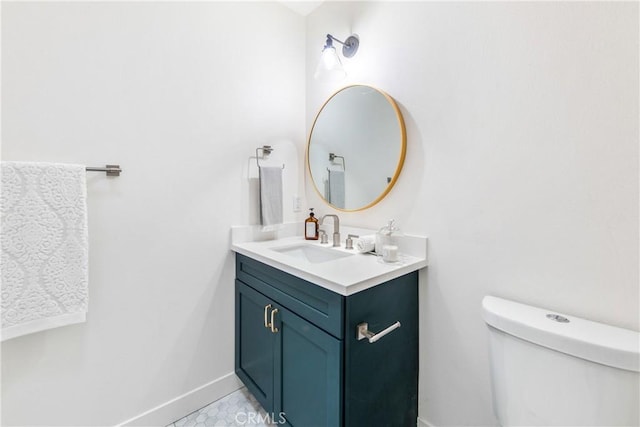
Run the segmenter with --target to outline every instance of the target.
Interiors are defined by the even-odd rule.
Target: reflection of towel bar
[[[257,167],[260,168],[259,158],[263,158],[263,159],[267,156],[274,150],[271,146],[267,145],[264,145],[266,146],[256,148],[255,153],[256,151],[256,157],[255,155]],[[262,156],[259,156],[259,150],[262,150]],[[282,169],[284,169],[286,165],[282,164]]]
[[[335,155],[335,153],[329,153],[329,160],[330,162],[334,162],[337,158],[342,159],[342,165],[343,171],[346,171],[346,166],[344,157],[342,156]]]
[[[107,177],[108,176],[119,176],[122,171],[122,170],[119,165],[106,165],[106,167],[86,167],[86,171],[106,172]]]

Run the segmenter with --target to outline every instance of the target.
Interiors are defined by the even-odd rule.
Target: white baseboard
[[[134,426],[166,426],[183,417],[241,388],[242,384],[236,375],[232,372],[162,404],[130,419],[119,424],[115,427]]]
[[[435,427],[434,425],[423,419],[419,417],[418,418],[417,423],[417,427]]]

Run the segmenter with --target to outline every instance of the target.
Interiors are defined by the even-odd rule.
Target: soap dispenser
[[[319,234],[319,222],[317,218],[315,218],[314,209],[310,207],[309,217],[305,221],[305,240],[318,240]]]
[[[395,224],[395,220],[391,219],[386,226],[381,228],[376,235],[376,240],[375,247],[376,253],[381,261],[387,263],[394,263],[399,261],[399,239],[402,235],[399,227]]]

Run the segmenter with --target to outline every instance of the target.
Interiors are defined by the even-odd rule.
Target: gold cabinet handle
[[[275,315],[278,311],[278,309],[273,309],[275,310],[271,311],[271,324],[270,322],[271,332],[273,333],[277,333],[279,328],[275,327]]]
[[[264,327],[267,328],[271,328],[272,326],[268,321],[268,313],[269,309],[273,306],[270,304],[269,304],[264,307]],[[273,320],[273,316],[272,314],[272,318]]]

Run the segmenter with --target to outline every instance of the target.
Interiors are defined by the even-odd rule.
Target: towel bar
[[[343,171],[347,172],[346,171],[346,167],[345,158],[342,156],[337,155],[334,153],[329,153],[329,160],[332,164],[338,160],[336,159],[341,159],[342,161],[342,165]]]
[[[106,165],[106,167],[86,167],[86,171],[106,172],[106,176],[119,176],[122,171],[122,170],[119,165]]]
[[[262,157],[263,159],[270,154],[274,150],[271,146],[267,145],[264,145],[266,146],[256,148],[256,155],[255,157],[258,168],[260,168],[259,158],[260,158],[259,154],[258,153],[261,149],[263,154]],[[282,169],[284,169],[286,165],[282,164]]]
[[[357,340],[368,339],[369,343],[374,343],[380,339],[394,330],[401,327],[399,320],[393,324],[385,329],[377,333],[374,333],[368,330],[368,323],[364,322],[357,325]]]

